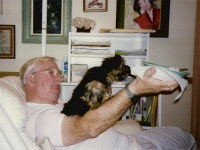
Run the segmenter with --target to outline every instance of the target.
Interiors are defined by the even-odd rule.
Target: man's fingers
[[[156,73],[156,68],[154,67],[150,67],[152,68],[147,69],[145,73],[144,74],[144,79],[147,78],[151,77],[152,75]]]
[[[166,91],[171,91],[177,88],[179,85],[176,81],[168,81],[164,83],[163,82],[163,86],[162,89]],[[166,85],[166,83],[167,83],[167,84]]]

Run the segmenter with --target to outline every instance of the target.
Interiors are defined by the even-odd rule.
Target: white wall
[[[188,68],[192,77],[193,68],[192,67],[193,60],[194,38],[195,25],[196,5],[196,0],[171,0],[170,13],[169,34],[169,38],[150,38],[150,61],[153,62],[163,64],[169,66],[175,66],[181,68]],[[0,59],[0,71],[18,71],[23,63],[32,57],[36,57],[41,55],[41,44],[26,44],[22,43],[22,0],[3,0],[3,15],[0,15],[0,24],[9,24],[16,25],[16,59]],[[191,99],[191,92],[192,90],[190,85],[185,92],[184,96],[180,100],[177,104],[173,104],[173,99],[177,91],[171,95],[162,96],[162,125],[176,125],[185,128],[186,130],[190,130]],[[83,12],[83,0],[73,0],[72,13],[72,18],[78,17],[84,17],[96,20],[97,26],[92,32],[98,32],[100,28],[115,28],[116,12],[116,0],[108,0],[108,12]],[[48,44],[46,47],[46,55],[54,56],[58,59],[58,64],[61,68],[61,62],[64,55],[67,55],[67,45]],[[173,114],[180,114],[177,119]],[[76,30],[72,27],[72,31]]]
[[[170,11],[169,35],[169,38],[166,39],[158,38],[159,39],[153,38],[150,39],[150,61],[157,63],[161,63],[170,66],[175,66],[181,68],[188,68],[191,76],[193,72],[193,60],[194,38],[195,30],[196,0],[171,0]],[[166,94],[162,96],[162,114],[161,125],[173,125],[181,127],[189,131],[191,130],[191,110],[192,88],[191,83],[187,88],[184,94],[178,102],[178,103],[174,104],[174,99],[179,91],[179,90],[175,91],[171,96]]]

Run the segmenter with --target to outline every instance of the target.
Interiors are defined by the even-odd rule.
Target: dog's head
[[[106,58],[104,59],[101,66],[103,69],[103,70],[107,72],[107,79],[109,83],[113,83],[115,81],[121,81],[123,80],[130,75],[131,75],[131,72],[130,67],[125,64],[125,62],[124,58],[119,55],[114,55],[116,56]]]

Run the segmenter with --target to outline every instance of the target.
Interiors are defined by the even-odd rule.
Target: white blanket
[[[141,132],[134,134],[134,135],[138,143],[140,143],[140,144],[144,150],[147,149],[149,149],[148,146],[149,143],[152,143],[157,150],[197,150],[196,142],[193,136],[188,132],[176,127],[153,127],[155,128],[151,128],[148,130],[143,131],[145,132]]]

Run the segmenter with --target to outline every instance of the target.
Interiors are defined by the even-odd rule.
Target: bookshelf
[[[134,66],[143,62],[141,61],[148,61],[149,59],[149,33],[77,33],[71,32],[69,33],[68,56],[68,82],[72,82],[71,76],[71,72],[72,68],[71,64],[87,64],[89,69],[90,68],[94,66],[99,66],[104,58],[107,57],[114,55],[116,51],[141,51],[139,50],[144,51],[145,49],[145,54],[139,55],[124,55],[126,62],[129,66]],[[74,46],[82,46],[94,48],[107,48],[106,52],[93,52],[96,50],[89,52],[82,52],[82,54],[79,50],[79,53],[73,51]]]
[[[101,65],[102,60],[107,57],[112,56],[116,53],[121,54],[124,58],[126,62],[130,67],[134,66],[138,64],[142,64],[143,61],[149,61],[149,37],[150,37],[149,33],[79,33],[69,32],[68,51],[68,78],[67,82],[62,83],[61,97],[65,99],[70,99],[73,90],[79,82],[75,80],[74,74],[74,70],[73,66],[76,65],[81,65],[79,66],[85,65],[89,68]],[[112,93],[115,94],[125,86],[130,81],[126,80],[127,81],[118,82],[112,85]],[[128,109],[126,113],[122,116],[122,120],[126,118],[126,116],[130,114],[130,109]]]
[[[150,95],[146,97],[142,97],[138,102],[139,103],[137,103],[131,107],[132,113],[130,114],[138,114],[142,115],[142,116],[139,121],[139,123],[143,126],[147,127],[148,126],[153,127],[157,126],[157,115],[158,109],[157,111],[158,105],[158,96],[156,95]],[[134,119],[137,120],[137,117]]]

